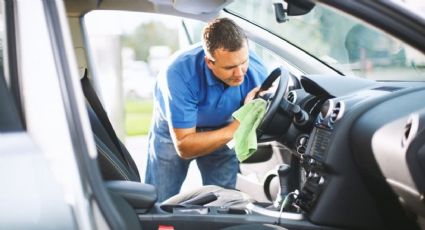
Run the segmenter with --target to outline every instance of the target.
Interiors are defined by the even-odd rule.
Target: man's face
[[[249,56],[247,44],[245,44],[239,51],[230,52],[221,48],[216,50],[213,54],[213,60],[207,57],[205,57],[206,62],[208,67],[212,71],[214,75],[226,84],[230,86],[237,86],[243,83],[245,74],[247,72],[249,61]]]

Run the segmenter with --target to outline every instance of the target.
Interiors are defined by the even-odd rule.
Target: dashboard
[[[425,216],[423,199],[425,180],[425,135],[423,130],[425,126],[425,82],[377,82],[358,78],[327,76],[302,76],[301,81],[301,89],[294,89],[288,93],[287,100],[300,106],[310,114],[310,124],[308,128],[295,127],[286,133],[284,142],[290,142],[296,154],[300,156],[305,173],[305,180],[300,189],[300,193],[296,203],[314,224],[377,229],[398,226],[405,228],[414,227],[414,220],[407,213],[411,212],[420,217]],[[417,143],[409,157],[409,145]],[[416,135],[413,139],[405,136],[407,131]],[[416,136],[423,138],[418,141]]]

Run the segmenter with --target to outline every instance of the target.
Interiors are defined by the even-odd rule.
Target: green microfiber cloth
[[[257,143],[256,130],[265,113],[267,104],[265,100],[260,98],[258,98],[251,101],[243,106],[231,115],[240,122],[240,124],[233,137],[235,142],[235,150],[238,160],[241,162],[245,160],[251,156],[257,149]]]

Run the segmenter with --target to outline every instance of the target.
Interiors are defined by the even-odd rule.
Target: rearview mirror
[[[308,0],[285,0],[286,3],[287,1],[287,6],[288,4],[286,11],[288,16],[296,16],[303,15],[308,13],[313,9],[315,5],[312,1]]]
[[[280,23],[287,21],[287,16],[297,16],[306,14],[310,12],[313,8],[315,5],[312,1],[308,0],[284,0],[286,3],[286,9],[285,7],[283,3],[284,2],[277,2],[272,5],[274,5],[276,21]]]

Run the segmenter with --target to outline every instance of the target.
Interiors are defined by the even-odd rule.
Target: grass
[[[127,100],[125,103],[125,127],[127,136],[147,135],[149,130],[152,116],[153,100]]]

